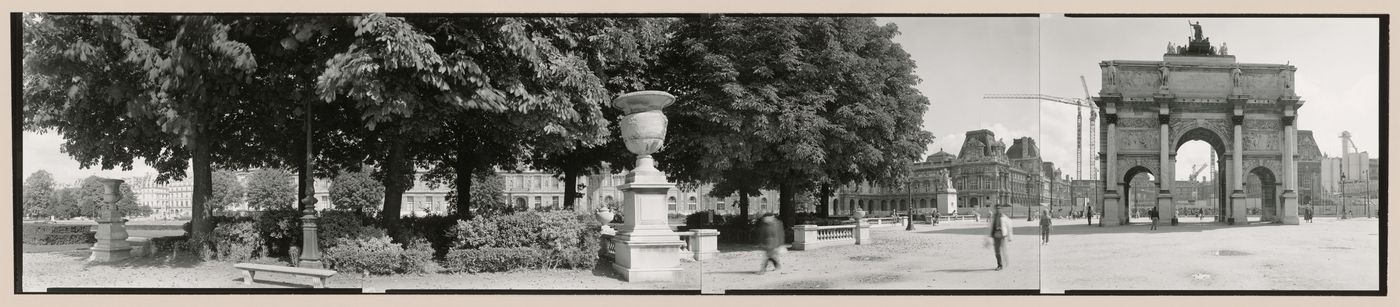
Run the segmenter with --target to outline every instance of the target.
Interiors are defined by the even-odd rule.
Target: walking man
[[[1048,244],[1048,241],[1050,233],[1051,219],[1048,215],[1048,211],[1042,211],[1040,219],[1040,226],[1042,242],[1042,246]]]
[[[777,220],[771,212],[763,216],[759,228],[759,241],[760,245],[765,251],[765,256],[761,268],[757,273],[761,275],[767,272],[769,263],[773,264],[773,270],[776,271],[781,269],[779,258],[784,241],[784,234],[781,222]]]
[[[1308,223],[1312,223],[1313,219],[1313,210],[1310,208],[1305,208],[1304,211],[1305,219]]]
[[[990,232],[990,236],[992,241],[997,262],[997,266],[995,270],[1001,271],[1009,259],[1007,259],[1005,242],[1011,242],[1012,230],[1011,219],[1000,211],[1002,206],[998,205],[994,207]]]
[[[1085,216],[1088,223],[1088,225],[1093,226],[1093,221],[1092,223],[1093,215],[1093,207],[1091,206],[1086,206]]]
[[[1157,229],[1158,217],[1158,209],[1155,207],[1151,208],[1148,213],[1151,221],[1151,230],[1155,230]]]

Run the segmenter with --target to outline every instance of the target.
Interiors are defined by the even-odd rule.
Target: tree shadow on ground
[[[202,258],[196,255],[179,255],[178,257],[169,255],[165,255],[138,257],[133,257],[113,262],[88,262],[89,253],[63,253],[63,255],[72,257],[77,261],[84,261],[84,268],[101,266],[123,268],[148,268],[152,267],[167,268],[191,268],[199,266],[205,262]]]
[[[612,264],[613,264],[612,260],[601,257],[599,257],[596,262],[595,265],[591,271],[591,273],[595,276],[617,279],[621,280],[622,276],[616,272],[613,268]]]
[[[756,244],[744,243],[719,243],[717,246],[717,250],[722,253],[733,252],[758,251],[763,251],[762,247]]]
[[[937,273],[941,272],[946,273],[963,273],[978,272],[991,271],[995,271],[995,267],[987,267],[989,268],[975,269],[951,269],[933,270],[929,270],[925,272]]]

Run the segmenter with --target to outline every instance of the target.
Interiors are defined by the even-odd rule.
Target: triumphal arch
[[[1265,221],[1287,224],[1298,224],[1297,193],[1297,109],[1304,104],[1294,92],[1294,66],[1283,64],[1239,63],[1223,43],[1218,49],[1203,34],[1198,22],[1191,25],[1195,32],[1186,46],[1168,45],[1162,61],[1113,60],[1101,62],[1102,88],[1094,100],[1101,113],[1100,132],[1102,148],[1099,159],[1104,183],[1102,225],[1123,225],[1127,220],[1128,184],[1135,175],[1150,173],[1158,185],[1157,207],[1162,221],[1176,221],[1172,192],[1177,151],[1187,141],[1203,141],[1213,147],[1219,167],[1215,177],[1218,187],[1217,220],[1232,224],[1248,223],[1244,187],[1246,174],[1258,176],[1263,194],[1261,204]]]

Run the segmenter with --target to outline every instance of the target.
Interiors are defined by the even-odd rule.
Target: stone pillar
[[[856,227],[856,232],[855,236],[857,245],[868,244],[873,244],[870,231],[870,224],[865,222],[862,220],[858,220]]]
[[[307,268],[323,269],[324,266],[321,260],[322,256],[319,244],[317,220],[317,213],[314,206],[316,202],[315,198],[309,196],[302,201],[307,204],[306,209],[303,211],[304,215],[301,219],[303,228],[301,255],[299,259],[298,267]]]
[[[91,253],[89,261],[104,262],[112,262],[126,259],[131,256],[131,246],[127,240],[128,234],[124,228],[124,219],[118,210],[116,203],[122,197],[119,189],[124,180],[112,179],[100,179],[99,182],[103,185],[104,193],[103,199],[104,203],[99,211],[98,227],[95,236],[97,242],[90,248]]]
[[[1295,157],[1297,150],[1297,143],[1295,117],[1286,115],[1283,119],[1284,129],[1283,172],[1284,190],[1280,197],[1282,212],[1279,212],[1279,221],[1284,224],[1291,225],[1295,225],[1299,224],[1298,210],[1298,196],[1296,191],[1298,190],[1297,168]]]
[[[1174,208],[1174,199],[1172,193],[1174,178],[1174,165],[1173,160],[1175,155],[1168,153],[1172,150],[1170,146],[1169,121],[1169,116],[1165,108],[1159,115],[1159,163],[1160,173],[1158,177],[1159,185],[1159,190],[1157,198],[1157,207],[1159,214],[1159,220],[1163,222],[1168,222],[1172,225],[1176,225],[1177,221]]]
[[[613,106],[622,110],[626,114],[619,123],[627,149],[638,155],[636,167],[626,177],[626,183],[617,188],[623,191],[624,225],[617,232],[613,268],[631,282],[656,281],[674,281],[681,269],[676,255],[684,244],[668,225],[666,196],[675,185],[666,181],[665,175],[655,168],[651,154],[663,149],[668,120],[660,110],[674,101],[674,96],[661,91],[641,91],[624,94],[613,101]]]
[[[957,214],[957,191],[952,188],[946,188],[936,196],[935,200],[937,209],[940,214]]]
[[[718,254],[717,245],[717,236],[721,233],[717,230],[713,229],[697,229],[692,231],[694,232],[694,239],[689,242],[689,247],[694,254],[694,260],[704,260],[713,258]]]
[[[1116,114],[1106,114],[1105,116],[1108,126],[1106,140],[1107,154],[1105,180],[1105,186],[1103,208],[1102,216],[1099,223],[1104,226],[1117,226],[1123,224],[1120,193],[1118,192],[1119,186],[1118,180],[1117,159],[1117,155]]]
[[[1246,195],[1243,189],[1244,178],[1243,173],[1243,147],[1242,132],[1243,115],[1235,115],[1232,117],[1233,125],[1233,140],[1232,165],[1230,166],[1233,171],[1231,178],[1232,182],[1232,192],[1230,196],[1231,201],[1229,206],[1230,210],[1227,220],[1228,224],[1248,224],[1246,200]]]

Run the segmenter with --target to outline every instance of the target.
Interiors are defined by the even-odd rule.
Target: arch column
[[[1246,224],[1248,221],[1246,207],[1246,195],[1243,189],[1244,180],[1242,154],[1243,156],[1242,124],[1244,119],[1243,112],[1243,104],[1245,99],[1244,98],[1231,99],[1236,106],[1232,118],[1233,126],[1232,163],[1231,168],[1233,171],[1229,211],[1230,213],[1227,218],[1227,223],[1232,224]]]
[[[1163,221],[1169,221],[1171,225],[1177,225],[1177,220],[1175,214],[1173,196],[1171,191],[1174,184],[1174,163],[1175,155],[1168,152],[1171,151],[1170,142],[1169,126],[1170,120],[1167,105],[1171,98],[1159,97],[1159,102],[1162,107],[1158,117],[1159,121],[1159,161],[1160,165],[1158,177],[1159,185],[1159,190],[1157,198],[1157,207],[1159,214],[1159,219]]]
[[[1117,147],[1117,113],[1109,113],[1104,115],[1107,126],[1106,140],[1107,146],[1107,154],[1106,165],[1107,171],[1104,176],[1105,184],[1103,198],[1103,205],[1100,222],[1100,226],[1117,226],[1123,224],[1122,213],[1121,195],[1118,190],[1120,188],[1118,180],[1119,173],[1117,167],[1118,162]],[[1113,111],[1113,107],[1112,102],[1108,102],[1109,110]]]
[[[1282,119],[1284,130],[1283,170],[1283,179],[1284,189],[1279,198],[1281,205],[1282,212],[1279,212],[1279,221],[1284,224],[1291,225],[1299,225],[1298,210],[1297,192],[1298,187],[1297,178],[1297,167],[1295,159],[1297,148],[1295,117],[1292,113],[1292,108],[1288,106],[1285,110],[1285,115]]]

